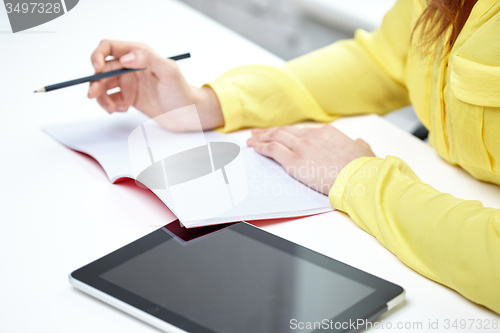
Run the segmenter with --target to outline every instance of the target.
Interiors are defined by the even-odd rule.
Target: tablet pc
[[[70,282],[75,287],[166,332],[228,332],[232,333],[261,332],[320,332],[326,330],[336,332],[351,332],[364,329],[368,323],[403,300],[405,292],[401,287],[279,237],[246,223],[241,222],[189,241],[182,240],[165,227],[159,229],[71,273]]]

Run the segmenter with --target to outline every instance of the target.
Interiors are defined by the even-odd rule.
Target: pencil
[[[34,91],[34,93],[41,93],[76,85],[87,82],[91,82],[96,81],[107,78],[125,74],[145,69],[146,68],[132,69],[123,68],[115,70],[101,73],[77,79],[55,84],[43,87],[39,89]],[[185,53],[177,56],[169,57],[169,59],[177,61],[183,59],[190,58],[190,53]]]

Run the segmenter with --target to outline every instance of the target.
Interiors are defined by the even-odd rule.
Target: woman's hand
[[[91,58],[96,74],[121,68],[147,68],[143,70],[93,82],[89,87],[88,98],[97,98],[97,102],[109,113],[127,111],[131,105],[152,118],[169,111],[193,104],[196,105],[203,129],[212,129],[225,125],[218,99],[214,92],[209,88],[197,88],[189,85],[181,73],[175,61],[158,56],[148,45],[136,43],[103,40],[92,54]],[[190,124],[180,119],[171,123],[161,125],[175,132],[196,130],[196,124]],[[119,92],[107,95],[107,91],[117,87],[121,88]],[[107,56],[113,56],[113,60],[105,61]]]
[[[257,152],[273,159],[283,166],[290,175],[306,185],[324,194],[328,195],[338,175],[343,168],[352,161],[360,157],[366,156],[375,157],[368,144],[361,139],[353,140],[331,125],[326,125],[320,128],[301,128],[288,126],[266,129],[253,129],[252,136],[246,143]]]

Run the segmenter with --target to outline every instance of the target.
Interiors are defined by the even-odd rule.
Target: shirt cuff
[[[334,184],[330,190],[329,195],[329,200],[333,208],[343,211],[345,211],[343,207],[343,199],[344,193],[347,189],[351,192],[356,192],[356,185],[352,183],[351,179],[353,175],[359,171],[367,163],[374,160],[380,160],[380,158],[372,157],[361,157],[351,162],[346,166],[342,170],[338,176]]]
[[[224,120],[224,126],[216,130],[226,133],[240,129],[243,122],[243,115],[241,102],[236,91],[228,80],[224,79],[219,79],[215,81],[204,85],[204,87],[210,87],[216,94],[220,104]]]

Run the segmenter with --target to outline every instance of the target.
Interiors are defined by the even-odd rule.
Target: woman
[[[148,70],[92,83],[88,96],[96,99],[107,112],[124,111],[133,106],[152,117],[189,104],[196,104],[204,129],[221,128],[225,132],[245,127],[276,127],[254,131],[248,144],[259,153],[274,159],[302,182],[328,195],[332,206],[347,213],[362,229],[371,234],[406,264],[424,276],[456,290],[471,300],[500,314],[500,211],[482,206],[479,202],[462,200],[440,192],[421,182],[404,161],[394,157],[376,158],[365,142],[351,140],[330,125],[317,129],[299,129],[282,125],[309,119],[327,123],[340,116],[371,113],[384,114],[412,103],[423,124],[430,130],[429,142],[446,161],[461,167],[479,180],[500,184],[500,3],[495,0],[399,0],[385,18],[381,27],[373,33],[358,31],[353,40],[342,41],[289,62],[282,68],[257,65],[240,67],[223,74],[219,79],[201,88],[189,87],[173,61],[163,59],[145,45],[104,40],[91,56],[96,73],[121,67],[136,68],[148,67]],[[324,173],[294,174],[307,160],[316,166],[342,170],[338,176]],[[169,129],[187,131],[193,126],[180,120],[168,125]],[[362,196],[348,190],[360,184],[366,189]],[[354,176],[364,168],[376,168],[378,172],[364,172],[362,177]],[[107,96],[106,90],[120,86],[120,92]],[[104,61],[107,55],[113,56],[118,60]]]

